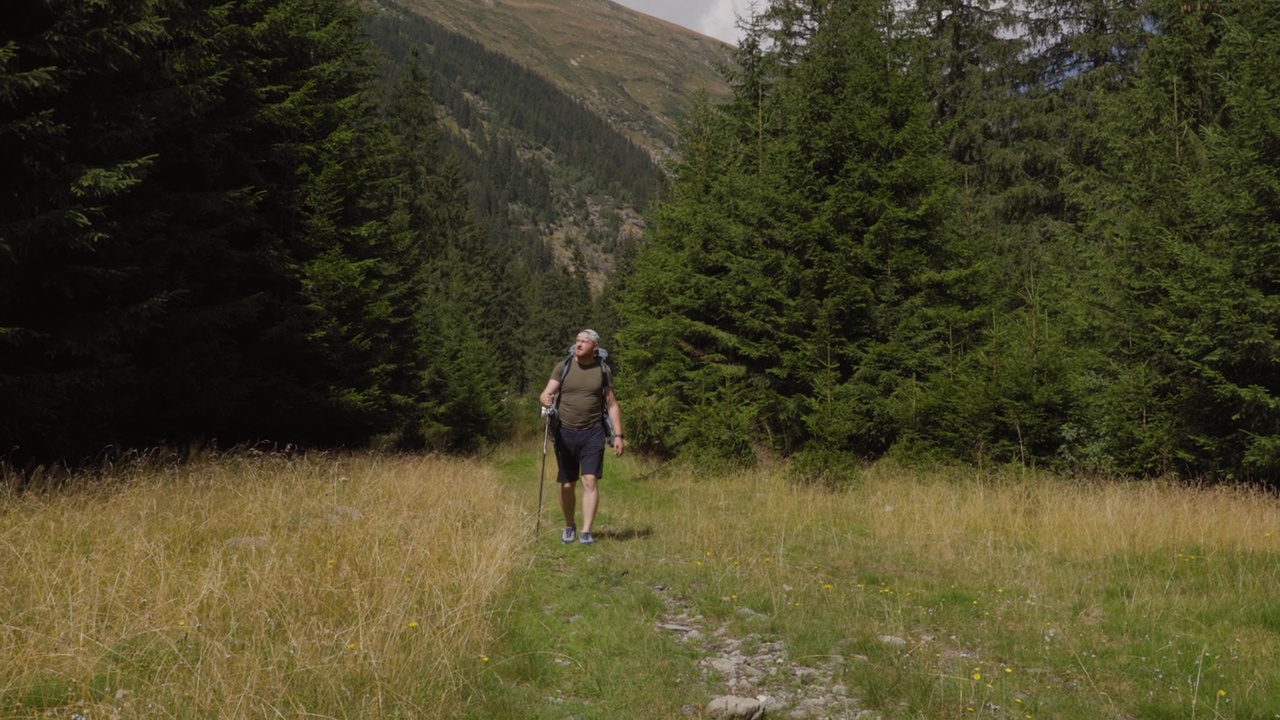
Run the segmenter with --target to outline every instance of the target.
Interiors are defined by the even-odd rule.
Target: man
[[[594,542],[591,531],[599,502],[598,480],[602,477],[605,437],[601,414],[606,411],[615,433],[611,445],[616,458],[623,453],[623,438],[619,406],[614,393],[610,374],[597,356],[599,337],[595,331],[586,328],[578,334],[573,349],[573,356],[557,364],[540,398],[542,405],[549,408],[558,402],[556,411],[559,422],[554,436],[555,454],[559,468],[560,502],[566,525],[562,535],[562,543],[572,543],[576,536],[581,544],[589,545]],[[583,521],[580,534],[575,523],[576,485],[579,475],[583,483]]]

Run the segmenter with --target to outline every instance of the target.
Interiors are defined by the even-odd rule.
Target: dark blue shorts
[[[576,482],[581,475],[592,475],[600,479],[603,474],[603,462],[605,443],[605,435],[603,426],[598,424],[588,429],[572,429],[560,427],[556,432],[555,443],[555,454],[559,468],[558,473],[558,481],[562,484]]]

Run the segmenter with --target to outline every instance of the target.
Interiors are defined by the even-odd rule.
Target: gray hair
[[[583,329],[578,333],[578,337],[582,337],[584,336],[594,344],[599,345],[599,335],[596,331],[589,329]]]

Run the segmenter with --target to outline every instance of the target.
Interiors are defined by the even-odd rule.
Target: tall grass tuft
[[[2,716],[36,716],[52,708],[76,708],[84,717],[453,717],[491,640],[491,610],[529,538],[513,501],[486,463],[428,457],[242,454],[166,468],[139,465],[94,483],[95,490],[7,496],[0,505],[0,705]]]

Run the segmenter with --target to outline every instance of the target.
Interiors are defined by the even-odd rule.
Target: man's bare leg
[[[575,487],[576,483],[562,483],[560,490],[560,503],[565,522],[565,527],[574,527],[575,504],[576,500],[575,493]]]
[[[590,475],[583,475],[582,480],[584,488],[583,499],[583,503],[584,521],[581,530],[585,533],[590,533],[598,506],[599,500],[598,486],[596,476]]]

